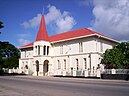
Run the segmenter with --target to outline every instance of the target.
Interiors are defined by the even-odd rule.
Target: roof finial
[[[44,7],[43,5],[42,15],[44,15]]]
[[[43,3],[42,15],[46,14],[44,12],[44,5]],[[44,1],[45,0],[43,0],[43,1]]]

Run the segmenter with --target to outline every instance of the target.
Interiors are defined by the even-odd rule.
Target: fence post
[[[100,69],[97,69],[97,77],[101,77],[100,76],[101,72],[100,74]]]
[[[88,70],[83,71],[85,72],[85,75],[83,76],[88,77]]]
[[[63,76],[66,76],[66,70],[63,70]]]
[[[76,76],[76,70],[73,70],[73,76]]]
[[[116,74],[116,70],[114,69],[112,69],[112,74]]]

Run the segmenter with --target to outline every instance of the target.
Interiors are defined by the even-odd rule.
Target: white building
[[[83,76],[81,75],[89,76],[87,72],[89,72],[86,70],[96,70],[101,60],[101,56],[100,55],[105,52],[106,49],[110,49],[111,48],[119,42],[103,35],[93,31],[86,28],[84,28],[72,31],[54,35],[52,36],[48,36],[48,35],[45,24],[44,16],[42,16],[39,29],[37,34],[36,41],[26,45],[20,47],[21,52],[21,56],[19,60],[19,69],[20,69],[25,73],[40,76],[52,76],[56,75],[69,76]]]

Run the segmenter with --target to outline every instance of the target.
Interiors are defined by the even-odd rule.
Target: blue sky
[[[44,8],[44,12],[48,33],[49,35],[53,35],[59,33],[77,29],[82,28],[88,28],[120,41],[129,41],[129,0],[0,0],[0,21],[3,21],[5,27],[1,29],[0,30],[3,34],[0,34],[0,40],[3,41],[7,41],[13,44],[17,47],[35,41],[36,36],[38,29],[41,16],[43,11],[43,6]]]

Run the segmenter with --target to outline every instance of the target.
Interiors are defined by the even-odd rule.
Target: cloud
[[[49,5],[48,7],[49,11],[45,16],[46,22],[46,24],[54,24],[56,28],[55,29],[56,32],[59,33],[71,30],[76,23],[75,19],[71,16],[69,12],[65,11],[62,13],[61,12],[61,11],[54,6]]]
[[[54,31],[58,33],[71,30],[76,23],[76,22],[72,16],[71,16],[69,12],[65,11],[62,13],[61,12],[61,11],[54,6],[48,5],[47,9],[48,7],[48,12],[45,16],[45,21],[47,25],[55,24],[54,25],[55,28],[52,29],[56,30]],[[33,28],[38,26],[40,22],[42,14],[41,16],[41,14],[37,14],[37,16],[29,20],[25,21],[21,24],[24,28]]]
[[[59,19],[57,18],[60,18],[62,14],[61,13],[59,9],[58,9],[54,6],[48,5],[48,9],[49,11],[45,16],[46,25],[47,24],[49,24],[56,21],[57,20]]]
[[[29,21],[24,21],[21,25],[25,28],[33,28],[38,26],[40,22],[42,14],[41,16],[41,14],[37,14],[37,16],[32,18],[33,19],[27,20]]]
[[[22,38],[18,39],[18,41],[20,45],[20,46],[25,45],[29,43],[30,43],[30,41]]]
[[[92,12],[95,17],[95,19],[92,25],[92,29],[96,31],[101,32],[101,33],[111,37],[115,39],[121,40],[121,41],[125,40],[129,40],[129,10],[128,12],[129,8],[129,0],[93,0],[94,7]]]
[[[68,31],[73,28],[73,27],[76,23],[76,22],[73,17],[69,16],[65,16],[64,18],[61,18],[56,21],[57,28],[57,32],[64,32]]]

